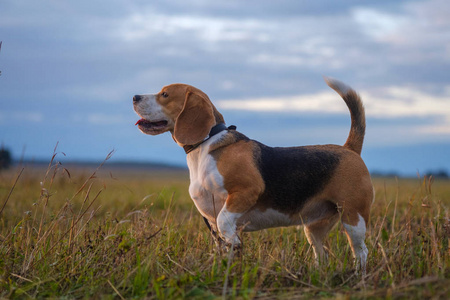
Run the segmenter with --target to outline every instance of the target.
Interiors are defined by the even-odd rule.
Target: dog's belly
[[[242,227],[244,231],[255,231],[264,229],[268,228],[279,227],[283,227],[295,225],[301,225],[302,223],[300,219],[293,219],[288,215],[278,211],[274,209],[268,208],[263,211],[256,209],[251,210],[238,219],[237,223],[238,227]]]

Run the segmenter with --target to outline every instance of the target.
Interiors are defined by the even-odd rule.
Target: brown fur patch
[[[223,144],[227,144],[236,140],[237,136],[230,133],[222,143],[222,148],[216,147],[216,150],[211,153],[216,161],[218,169],[224,179],[224,186],[228,193],[228,197],[226,201],[227,210],[231,212],[242,213],[246,212],[255,205],[259,197],[263,192],[265,188],[264,182],[255,162],[255,154],[257,155],[258,149],[254,142],[247,140],[240,140],[224,147]]]
[[[363,161],[359,155],[352,151],[341,147],[332,150],[340,152],[341,161],[335,172],[333,177],[321,193],[315,197],[315,202],[320,199],[330,201],[336,204],[342,216],[342,221],[350,225],[355,226],[358,224],[359,218],[358,214],[362,216],[367,225],[368,225],[370,209],[373,198],[373,187],[369,173]]]

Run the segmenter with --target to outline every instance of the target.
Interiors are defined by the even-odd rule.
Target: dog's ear
[[[215,120],[212,106],[209,100],[197,93],[188,90],[185,99],[184,106],[175,123],[174,132],[174,138],[180,145],[193,145],[202,141],[207,137],[212,127],[214,126]]]

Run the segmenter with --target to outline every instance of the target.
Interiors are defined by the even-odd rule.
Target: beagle
[[[370,175],[360,155],[365,133],[365,116],[363,104],[355,91],[343,83],[326,77],[326,83],[341,96],[347,105],[351,115],[351,129],[345,145],[321,145],[297,147],[270,147],[249,138],[232,127],[226,127],[224,119],[205,93],[194,87],[183,84],[173,84],[166,86],[157,94],[137,95],[133,97],[134,110],[141,118],[136,124],[144,134],[155,135],[170,131],[175,142],[186,150],[190,177],[189,194],[218,242],[224,241],[227,246],[235,247],[240,245],[239,231],[252,231],[281,226],[303,225],[306,236],[313,249],[316,261],[327,258],[323,246],[323,240],[339,219],[342,223],[359,268],[364,272],[368,253],[364,240],[370,209],[374,194]]]

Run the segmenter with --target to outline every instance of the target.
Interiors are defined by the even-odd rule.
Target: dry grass
[[[242,299],[367,298],[450,298],[450,218],[450,181],[434,181],[428,178],[414,179],[374,179],[376,194],[366,241],[369,250],[368,275],[361,277],[354,273],[350,249],[339,225],[334,229],[327,240],[330,258],[327,264],[316,268],[311,250],[301,230],[293,227],[274,229],[243,235],[244,247],[242,256],[232,258],[217,251],[208,231],[188,195],[188,178],[185,172],[172,173],[114,170],[81,170],[76,167],[66,168],[53,160],[48,169],[35,169],[27,166],[19,178],[20,169],[0,172],[0,297],[17,298],[63,297],[68,298],[142,298],[171,299],[175,298],[212,299],[221,297]]]

